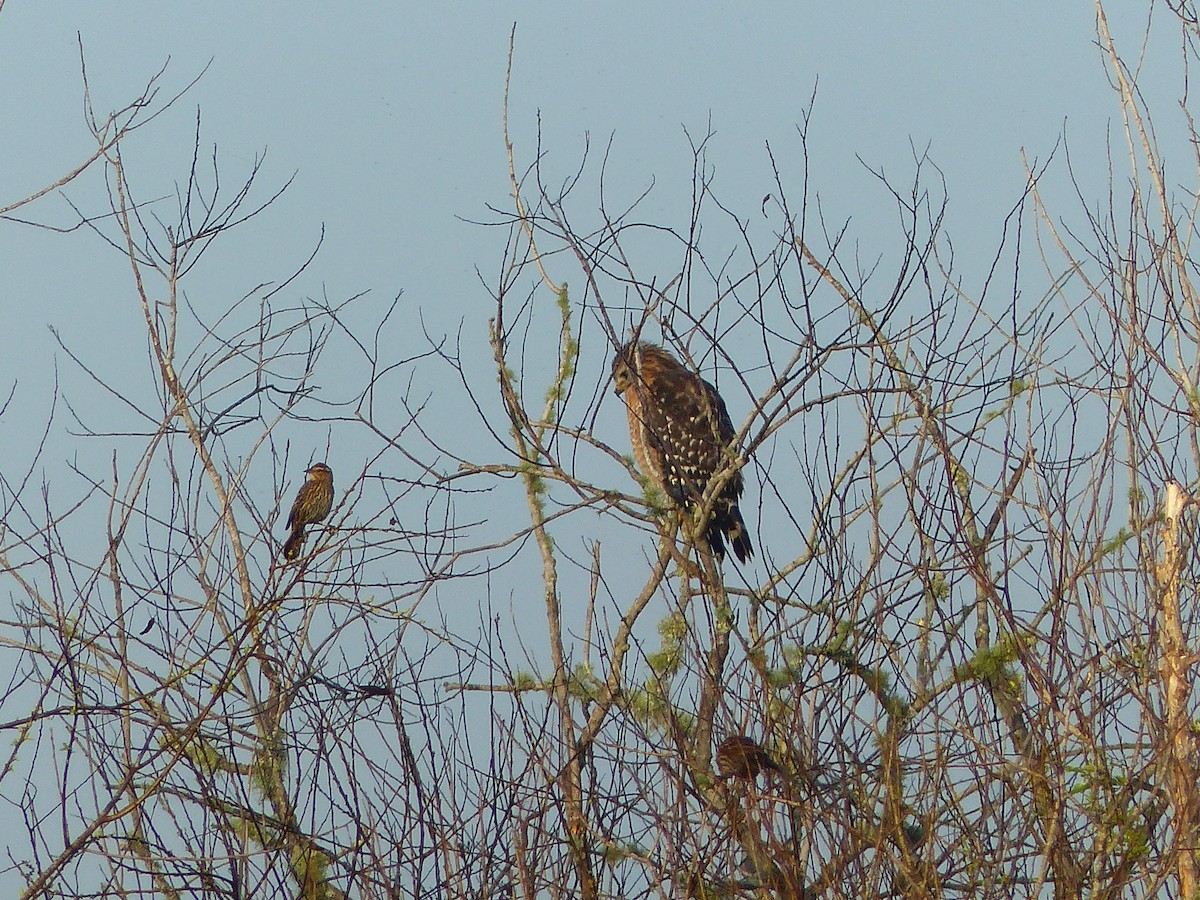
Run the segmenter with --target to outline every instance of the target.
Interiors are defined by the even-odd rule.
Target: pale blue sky
[[[500,107],[510,28],[518,23],[510,124],[520,168],[532,162],[540,113],[546,177],[553,184],[575,173],[587,134],[597,159],[612,138],[605,186],[614,209],[655,185],[638,212],[641,220],[683,229],[690,213],[692,162],[687,135],[715,131],[707,152],[721,199],[763,234],[775,227],[758,213],[762,196],[775,190],[764,145],[768,140],[796,192],[801,168],[796,127],[819,83],[810,130],[810,189],[830,223],[851,222],[847,247],[867,264],[899,246],[895,207],[865,165],[882,169],[901,188],[913,177],[913,152],[925,149],[944,173],[950,204],[945,227],[966,291],[978,293],[999,244],[1003,221],[1026,183],[1021,153],[1044,160],[1067,131],[1076,176],[1089,203],[1102,205],[1107,194],[1106,140],[1120,142],[1119,109],[1096,44],[1092,6],[1035,2],[895,4],[717,4],[66,4],[8,0],[0,17],[0,200],[8,202],[44,185],[87,156],[76,34],[86,51],[94,103],[100,113],[126,103],[169,58],[162,93],[179,90],[208,65],[203,78],[171,112],[131,137],[124,149],[131,179],[142,197],[169,195],[187,175],[196,109],[202,109],[204,143],[218,145],[225,184],[236,183],[265,148],[260,190],[269,191],[296,173],[295,183],[271,211],[221,242],[185,284],[187,300],[210,318],[264,281],[280,281],[308,256],[325,227],[323,251],[280,301],[370,292],[366,310],[381,310],[403,291],[396,358],[428,349],[423,334],[461,334],[483,392],[493,391],[485,326],[494,306],[479,277],[494,283],[502,259],[505,231],[471,224],[510,204]],[[64,236],[0,221],[1,397],[15,384],[17,396],[0,426],[0,462],[11,479],[33,459],[54,393],[56,367],[62,396],[76,409],[98,417],[107,401],[57,348],[47,325],[123,394],[149,397],[144,329],[125,263],[87,230]],[[460,392],[449,393],[445,369],[418,368],[415,393],[440,392],[425,414],[425,426],[466,455],[497,456]],[[114,448],[103,441],[80,442],[61,402],[40,464],[53,486],[73,495],[66,459],[107,467]],[[632,242],[644,281],[666,282],[678,271],[678,257],[657,258],[658,244]],[[1130,3],[1109,11],[1118,42],[1136,54],[1145,22]],[[1077,210],[1062,151],[1042,191],[1067,214]],[[280,433],[302,458],[320,456],[330,430],[288,426]],[[624,449],[624,413],[610,395],[594,427],[602,439]],[[103,185],[94,174],[69,187],[69,197],[90,213],[104,211]],[[340,473],[365,465],[365,450],[335,433],[330,461]],[[247,486],[262,509],[299,474],[270,472]],[[65,201],[52,195],[20,214],[62,226],[73,221]],[[583,229],[594,227],[595,167],[573,206]],[[327,367],[316,380],[326,398],[353,395],[341,372]],[[597,379],[607,366],[608,347],[587,348],[579,370]],[[1152,65],[1140,75],[1147,92],[1178,96]],[[748,370],[758,362],[734,335],[727,350]],[[730,393],[731,414],[740,424],[748,408],[746,397]],[[600,477],[634,489],[616,468]],[[1025,297],[1041,296],[1045,281],[1035,276]],[[552,276],[573,280],[577,271],[552,267]]]
[[[1120,141],[1118,110],[1096,42],[1091,5],[1032,2],[896,4],[684,4],[66,4],[9,0],[0,14],[0,201],[12,201],[56,178],[91,152],[82,114],[77,33],[86,53],[95,105],[100,113],[126,103],[169,58],[162,92],[178,91],[208,65],[203,78],[170,113],[130,138],[124,149],[131,179],[142,197],[169,195],[186,176],[197,107],[203,111],[203,142],[218,145],[224,181],[235,183],[265,148],[262,191],[297,178],[273,210],[220,243],[185,285],[189,302],[211,317],[263,282],[282,280],[308,256],[325,227],[323,252],[281,300],[370,293],[369,308],[381,309],[403,291],[398,358],[427,348],[422,332],[457,333],[480,361],[479,384],[491,386],[485,325],[494,308],[479,276],[493,283],[502,258],[504,231],[470,224],[509,204],[500,106],[510,27],[518,23],[510,126],[520,168],[532,162],[539,113],[548,182],[574,174],[588,133],[597,159],[612,138],[605,186],[614,209],[655,185],[638,212],[643,221],[684,228],[690,211],[692,160],[687,136],[716,131],[707,151],[721,199],[761,230],[760,199],[774,189],[764,144],[768,140],[797,191],[801,167],[795,128],[819,83],[810,132],[810,190],[833,225],[851,220],[848,246],[867,264],[897,247],[896,209],[864,165],[882,169],[901,187],[912,178],[914,149],[928,152],[944,174],[950,203],[945,229],[967,292],[978,293],[1025,180],[1021,151],[1044,160],[1066,131],[1086,202],[1103,205],[1107,192],[1106,140]],[[87,230],[64,236],[0,221],[1,397],[15,384],[17,396],[0,426],[0,459],[10,473],[31,461],[53,398],[56,366],[62,395],[77,409],[100,414],[103,400],[56,347],[47,325],[121,391],[139,397],[149,390],[143,326],[125,264]],[[41,462],[53,484],[72,477],[54,467],[81,451],[106,461],[113,450],[101,442],[79,443],[61,405]],[[430,405],[424,423],[442,438],[465,440],[461,416],[469,410],[460,392]],[[1109,10],[1114,32],[1132,58],[1140,46],[1145,15],[1128,4]],[[1042,190],[1068,214],[1077,209],[1062,152]],[[104,211],[103,186],[94,174],[69,187],[69,197],[89,213]],[[51,195],[20,214],[64,226],[73,220],[64,200]],[[611,397],[595,427],[603,439],[624,448],[623,414]],[[638,277],[665,282],[677,272],[677,258],[658,259],[648,243]],[[594,227],[594,168],[575,205],[584,229]],[[1152,64],[1140,75],[1149,95],[1178,96]],[[354,392],[329,369],[317,380],[328,396]],[[300,429],[286,435],[317,454],[326,436]],[[580,364],[596,376],[607,366],[607,348],[596,348]],[[362,464],[353,447],[335,446],[335,470]],[[251,488],[264,505],[281,486],[259,477]],[[417,393],[443,387],[427,371],[417,370]],[[746,413],[745,398],[729,397],[735,422]],[[731,356],[752,368],[750,353],[733,344]]]
[[[164,89],[179,88],[212,60],[208,73],[170,116],[130,142],[134,178],[150,191],[168,189],[186,170],[194,109],[202,108],[205,139],[218,145],[231,182],[263,147],[269,152],[263,185],[299,175],[273,216],[223,248],[220,284],[231,294],[284,271],[308,253],[323,222],[327,241],[304,290],[324,284],[332,297],[368,289],[388,298],[403,289],[407,301],[447,327],[487,306],[473,269],[495,270],[501,235],[459,221],[486,217],[485,204],[504,205],[508,193],[500,128],[500,103],[509,27],[518,22],[512,131],[520,160],[532,158],[535,114],[541,110],[549,168],[563,177],[574,170],[585,131],[597,146],[614,137],[609,187],[630,197],[657,181],[642,216],[676,224],[686,217],[691,162],[683,128],[700,135],[710,117],[716,133],[709,156],[725,199],[744,197],[746,215],[770,188],[763,143],[770,139],[787,164],[796,125],[818,78],[811,181],[832,218],[852,217],[860,241],[893,219],[856,156],[904,181],[911,171],[910,143],[929,151],[946,176],[951,203],[948,231],[964,258],[988,258],[997,240],[1001,215],[1017,198],[1023,179],[1020,149],[1044,158],[1068,123],[1075,156],[1103,165],[1102,143],[1117,109],[1095,48],[1091,5],[1031,2],[922,4],[919,11],[892,3],[842,4],[257,4],[43,3],[9,0],[0,18],[1,199],[10,200],[42,185],[88,154],[88,138],[82,126],[76,31],[83,39],[98,109],[118,106],[170,57]],[[21,407],[34,413],[45,401],[53,343],[45,325],[56,325],[69,343],[134,340],[125,274],[89,234],[56,238],[0,222],[1,295],[6,349],[0,364],[0,385],[19,380]],[[51,197],[32,211],[43,221],[69,222],[65,205]],[[1120,21],[1114,8],[1114,25],[1129,42],[1138,37],[1140,17]],[[97,198],[94,181],[70,192],[84,206]]]

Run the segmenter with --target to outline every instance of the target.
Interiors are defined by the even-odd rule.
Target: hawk
[[[293,503],[286,526],[292,530],[283,548],[283,554],[286,560],[295,560],[299,555],[303,545],[306,526],[321,522],[328,514],[332,507],[334,496],[332,469],[324,463],[316,463],[307,470],[307,481],[301,486]]]
[[[627,408],[633,452],[642,473],[680,507],[692,507],[701,500],[711,479],[738,459],[732,444],[736,435],[725,404],[713,386],[681,364],[669,351],[650,342],[633,341],[618,350],[611,369],[616,392],[622,395]],[[745,486],[739,469],[729,476],[715,501],[710,518],[702,527],[706,541],[719,562],[724,559],[726,540],[739,561],[745,563],[753,553],[750,537],[737,503]]]

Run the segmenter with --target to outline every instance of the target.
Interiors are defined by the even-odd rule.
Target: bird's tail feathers
[[[302,525],[296,525],[293,529],[283,548],[283,556],[288,560],[293,560],[299,557],[303,545],[305,534],[305,527]]]
[[[746,563],[753,555],[753,547],[746,524],[736,503],[725,508],[716,510],[708,526],[706,536],[711,549],[718,561],[723,561],[725,553],[725,544],[727,540],[739,562]]]

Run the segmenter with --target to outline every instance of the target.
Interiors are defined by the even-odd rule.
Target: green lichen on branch
[[[288,764],[287,747],[283,732],[277,731],[274,735],[267,739],[255,750],[251,770],[252,783],[265,796],[271,796],[286,779]]]
[[[199,771],[210,776],[222,771],[228,771],[231,767],[228,759],[207,741],[203,735],[196,734],[185,740],[179,735],[168,733],[159,740],[160,746],[173,752],[186,759]]]
[[[1011,690],[1019,690],[1021,683],[1021,678],[1011,665],[1020,658],[1020,650],[1032,643],[1033,637],[1022,638],[1009,636],[995,644],[980,648],[972,658],[954,669],[955,678],[961,683],[976,680],[988,681],[993,684],[1008,684]]]
[[[534,506],[540,514],[540,518],[545,519],[545,499],[548,489],[540,468],[528,460],[523,460],[517,468],[525,482],[529,503]]]
[[[925,593],[926,599],[936,603],[944,601],[949,597],[950,591],[949,583],[944,572],[939,570],[934,572],[925,579]]]
[[[625,460],[634,471],[636,479],[643,492],[643,501],[651,514],[657,517],[663,517],[669,514],[673,506],[661,489],[644,474],[640,470],[632,457],[626,456]]]
[[[560,311],[561,323],[558,367],[553,380],[546,392],[546,404],[542,423],[539,428],[539,438],[546,427],[554,425],[558,420],[562,405],[566,398],[566,389],[574,375],[579,352],[579,345],[572,332],[571,309],[567,282],[563,282],[556,293],[556,305]]]
[[[301,887],[301,897],[305,900],[334,900],[344,895],[328,884],[328,874],[331,861],[329,856],[308,843],[297,843],[292,848],[290,861],[294,878]]]
[[[546,690],[546,684],[532,673],[526,672],[517,672],[512,675],[510,685],[514,692],[529,691],[535,691]]]
[[[646,679],[642,687],[633,689],[628,696],[625,707],[629,712],[644,728],[657,730],[665,734],[691,734],[695,726],[695,717],[674,706],[669,699],[669,681],[654,674]]]
[[[683,642],[688,630],[685,618],[678,613],[666,617],[659,622],[658,631],[661,639],[659,650],[649,655],[647,661],[653,672],[660,677],[667,677],[677,673],[684,661]]]
[[[1126,527],[1122,527],[1115,535],[1104,542],[1100,547],[1098,551],[1098,557],[1102,558],[1118,551],[1128,542],[1134,537],[1133,532]]]

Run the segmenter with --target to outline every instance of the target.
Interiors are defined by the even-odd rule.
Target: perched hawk
[[[682,508],[693,507],[702,498],[712,476],[727,471],[737,459],[732,443],[736,435],[724,402],[712,385],[683,366],[673,355],[661,347],[647,342],[631,342],[618,351],[611,368],[616,392],[622,395],[627,407],[633,451],[641,472]],[[745,486],[740,471],[734,471],[722,488],[704,528],[705,537],[716,559],[724,559],[726,539],[740,562],[746,562],[753,552],[750,536],[737,504]]]

